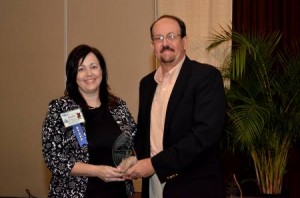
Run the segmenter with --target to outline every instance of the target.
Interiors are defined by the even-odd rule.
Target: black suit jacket
[[[223,129],[225,117],[225,97],[222,77],[219,71],[215,67],[197,62],[193,61],[186,57],[171,94],[168,105],[166,115],[163,142],[163,151],[159,153],[151,159],[154,168],[161,182],[166,182],[164,190],[164,198],[187,197],[200,197],[207,198],[211,197],[215,198],[224,197],[223,184],[223,180],[220,168],[219,149],[218,150],[219,141],[223,133]],[[136,150],[139,159],[150,157],[150,119],[152,102],[157,84],[154,79],[154,71],[141,80],[140,87],[138,122],[138,131],[136,139]],[[143,179],[142,190],[143,198],[148,197],[149,179]]]

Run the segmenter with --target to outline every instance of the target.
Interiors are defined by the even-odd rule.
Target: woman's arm
[[[106,182],[117,181],[124,181],[123,176],[123,175],[120,170],[120,169],[114,167],[101,165],[93,165],[85,163],[80,162],[76,162],[72,169],[71,170],[71,175],[76,176],[80,176],[97,177],[101,179]]]

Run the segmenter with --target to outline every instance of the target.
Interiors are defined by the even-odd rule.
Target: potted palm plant
[[[262,194],[281,194],[283,176],[286,171],[288,152],[293,143],[298,137],[300,130],[300,54],[299,47],[296,45],[288,49],[279,51],[279,47],[281,36],[280,32],[275,32],[268,34],[252,33],[244,34],[223,28],[220,32],[213,33],[210,39],[210,44],[206,50],[210,50],[226,42],[232,42],[231,54],[230,52],[222,65],[224,77],[230,80],[230,85],[226,91],[228,103],[227,113],[229,121],[227,129],[227,137],[230,141],[230,148],[245,151],[250,155],[253,161],[256,173],[256,181]]]

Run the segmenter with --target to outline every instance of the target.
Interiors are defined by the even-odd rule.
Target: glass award
[[[122,134],[118,136],[113,145],[112,150],[112,156],[115,166],[119,166],[122,161],[132,156],[136,156],[132,143],[132,137],[131,135],[126,133],[122,133]]]

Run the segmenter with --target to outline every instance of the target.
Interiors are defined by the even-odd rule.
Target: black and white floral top
[[[80,147],[74,134],[71,127],[65,128],[62,120],[60,114],[71,110],[80,109],[80,107],[71,99],[65,96],[61,98],[50,101],[48,112],[43,124],[42,135],[42,150],[45,162],[48,168],[52,173],[52,175],[48,197],[55,198],[53,197],[62,198],[83,198],[87,187],[88,178],[83,176],[71,176],[70,174],[71,170],[76,162],[80,162],[89,163],[88,145]],[[136,134],[137,128],[135,122],[124,101],[118,98],[117,107],[109,107],[109,111],[120,128],[122,132],[131,133],[133,138]],[[133,194],[133,186],[131,181],[127,181],[125,183],[128,196]],[[81,124],[84,132],[85,132],[84,124]]]

